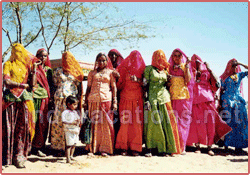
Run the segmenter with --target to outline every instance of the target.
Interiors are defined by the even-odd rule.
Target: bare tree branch
[[[12,44],[11,37],[10,39],[9,31],[3,28],[2,29],[6,34],[9,40],[10,44]]]
[[[37,5],[37,9],[39,14],[40,24],[41,22],[42,35],[44,39],[45,44],[47,49],[48,50],[50,50],[48,48],[48,46],[44,31],[44,26],[43,25],[41,13],[41,8],[40,10],[38,3]],[[49,51],[48,52],[49,55]]]
[[[98,32],[108,29],[117,28],[122,27],[129,24],[135,22],[133,21],[129,21],[129,22],[122,24],[120,24],[112,26],[102,28],[98,30],[87,33],[86,36],[89,35],[91,35]],[[71,49],[77,46],[85,41],[86,40],[82,40],[78,42],[78,43],[71,47]]]
[[[18,22],[19,32],[19,38],[18,42],[22,44],[22,27],[21,18],[19,12],[19,7],[18,3],[16,7],[13,2],[10,3],[14,6],[17,18]]]
[[[2,58],[2,64],[4,61],[5,56],[9,53],[12,47],[12,45],[10,45],[7,50],[3,53]]]
[[[70,14],[69,10],[70,4],[69,4],[66,2],[68,4],[67,7],[67,14],[66,12],[67,16],[67,20],[66,31],[64,39],[64,52],[67,51],[67,47],[68,47],[67,43],[67,39],[68,33],[67,34],[69,27],[69,14],[70,16],[69,12]]]
[[[48,48],[48,53],[49,51],[49,50],[52,46],[54,41],[58,34],[61,27],[62,22],[65,15],[64,15],[66,11],[67,3],[66,1],[65,5],[64,12],[60,21],[58,25],[58,27],[56,33],[51,42],[50,46]]]
[[[40,33],[43,29],[43,27],[41,27],[41,28],[38,32],[36,36],[28,43],[23,47],[26,47],[31,43],[38,37]]]

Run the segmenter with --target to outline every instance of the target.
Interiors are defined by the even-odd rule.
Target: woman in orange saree
[[[97,153],[101,153],[101,155],[105,157],[109,154],[113,154],[114,148],[114,138],[113,115],[113,111],[110,109],[117,110],[116,81],[113,75],[113,70],[109,69],[110,65],[110,62],[107,56],[103,53],[99,53],[96,58],[95,69],[91,71],[88,76],[88,81],[86,93],[85,98],[85,104],[87,104],[86,108],[88,109],[88,113],[92,124],[91,127],[92,133],[92,137],[90,143],[85,148],[90,151],[90,154]]]

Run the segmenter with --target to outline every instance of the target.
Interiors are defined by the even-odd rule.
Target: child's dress
[[[72,146],[78,142],[79,141],[79,137],[80,127],[76,125],[70,124],[66,124],[64,128],[66,142],[66,146]],[[75,122],[76,120],[80,120],[80,116],[78,114],[74,109],[74,111],[68,110],[64,110],[62,114],[62,122],[71,123]]]

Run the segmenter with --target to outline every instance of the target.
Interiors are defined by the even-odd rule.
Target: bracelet
[[[189,68],[189,65],[187,64],[184,66],[187,68]]]

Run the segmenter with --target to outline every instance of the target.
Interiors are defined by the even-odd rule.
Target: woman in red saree
[[[143,92],[142,85],[143,85],[142,81],[144,70],[146,66],[144,61],[140,53],[136,50],[131,52],[129,56],[117,67],[117,71],[119,72],[120,76],[119,80],[117,84],[117,89],[120,90],[119,114],[120,118],[120,128],[116,139],[116,143],[115,148],[122,150],[122,155],[127,155],[127,151],[130,150],[132,151],[132,155],[137,156],[142,150],[143,123]]]
[[[35,118],[36,125],[36,129],[34,138],[32,144],[32,152],[37,155],[41,157],[45,157],[46,156],[43,152],[45,151],[45,143],[47,138],[49,122],[48,124],[48,117],[50,116],[47,116],[49,108],[49,101],[51,96],[52,82],[52,71],[50,62],[48,54],[46,50],[42,48],[38,50],[36,54],[36,58],[32,60],[34,64],[38,62],[41,63],[37,66],[36,71],[36,77],[37,83],[35,87],[33,88],[33,92],[34,104],[36,112],[36,120]]]
[[[101,153],[101,155],[106,157],[109,154],[113,154],[114,148],[114,138],[113,115],[113,111],[110,109],[117,110],[117,97],[116,81],[113,75],[113,70],[109,69],[110,66],[108,58],[104,53],[99,53],[96,58],[95,69],[91,71],[88,76],[88,81],[86,93],[85,98],[85,104],[87,104],[88,111],[89,117],[92,123],[91,130],[92,128],[92,134],[91,143],[86,146],[86,149],[90,151],[90,153]]]
[[[32,140],[34,136],[35,130],[35,113],[33,100],[32,95],[27,89],[31,89],[34,84],[35,76],[35,69],[36,63],[32,68],[31,59],[34,56],[23,47],[23,45],[16,43],[18,44],[13,44],[10,59],[4,63],[3,70],[3,81],[5,88],[3,93],[2,116],[2,165],[9,165],[14,164],[18,168],[25,168],[25,162],[27,159],[28,154],[31,149]],[[31,75],[31,87],[28,83],[28,79]]]

